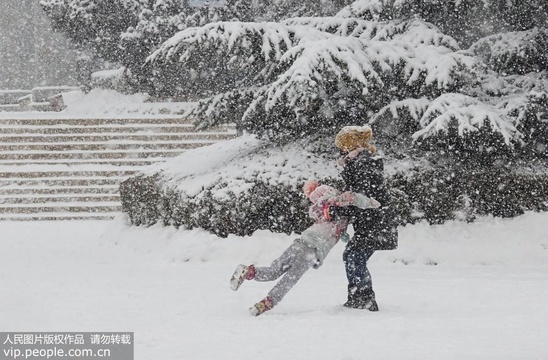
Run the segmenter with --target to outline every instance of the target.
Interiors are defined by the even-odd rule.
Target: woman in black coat
[[[376,152],[375,147],[369,143],[372,133],[370,126],[346,126],[338,133],[335,142],[341,153],[339,163],[343,168],[341,175],[345,183],[345,191],[358,192],[375,199],[382,205],[379,209],[361,209],[354,207],[341,207],[331,206],[329,210],[330,218],[347,218],[354,227],[354,235],[347,245],[343,255],[348,283],[348,299],[344,306],[352,308],[365,309],[372,311],[378,311],[370,273],[367,267],[367,262],[376,250],[391,250],[397,247],[398,236],[394,213],[390,207],[390,200],[385,187],[383,159]]]

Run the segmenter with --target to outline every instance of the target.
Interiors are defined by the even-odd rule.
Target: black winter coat
[[[346,218],[353,224],[354,236],[347,246],[358,249],[369,250],[391,250],[397,248],[398,242],[397,226],[394,213],[390,205],[390,200],[384,183],[384,169],[382,157],[372,154],[365,150],[353,159],[347,159],[341,175],[345,183],[345,190],[362,194],[379,201],[382,206],[378,209],[361,209],[352,206],[346,207],[330,207],[330,215],[334,218]]]

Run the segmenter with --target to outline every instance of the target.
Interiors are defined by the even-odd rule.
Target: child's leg
[[[271,290],[268,294],[272,301],[273,306],[277,305],[306,272],[317,262],[315,250],[303,244],[298,244],[296,251],[292,259],[293,260],[289,267],[286,271],[284,276],[281,279]]]
[[[237,291],[244,281],[245,280],[267,281],[271,281],[275,280],[284,274],[291,266],[294,257],[300,255],[300,247],[295,244],[301,244],[293,241],[293,244],[287,248],[281,256],[272,262],[269,267],[259,267],[252,265],[248,266],[241,264],[235,270],[230,280],[230,285],[232,290]]]
[[[273,261],[270,266],[266,267],[255,267],[255,275],[254,280],[259,281],[271,281],[275,280],[284,274],[291,266],[294,261],[295,257],[300,255],[301,249],[302,244],[297,242],[293,242],[282,254],[281,256]]]

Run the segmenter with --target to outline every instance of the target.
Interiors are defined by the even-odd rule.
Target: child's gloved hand
[[[381,205],[378,201],[372,198],[368,198],[367,196],[360,194],[355,194],[355,197],[353,205],[357,207],[362,209],[373,208],[379,208]]]
[[[348,242],[350,239],[350,237],[348,233],[347,232],[343,232],[345,233],[342,233],[340,237],[340,241],[344,243],[348,243]]]
[[[379,208],[381,206],[380,202],[379,202],[375,199],[374,198],[370,198],[370,207],[373,208]]]

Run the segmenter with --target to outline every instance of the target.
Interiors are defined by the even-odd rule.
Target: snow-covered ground
[[[15,118],[28,119],[75,118],[125,118],[156,117],[160,118],[165,117],[173,117],[173,114],[181,114],[191,109],[194,103],[172,102],[148,102],[149,96],[141,93],[130,95],[122,94],[113,90],[99,89],[93,89],[88,93],[84,93],[80,91],[75,91],[64,93],[63,98],[66,108],[60,112],[48,111],[50,112],[32,111],[16,112],[0,111],[0,119],[11,119]]]
[[[401,228],[399,250],[376,253],[369,263],[381,311],[377,313],[342,308],[346,293],[346,282],[341,257],[343,245],[337,245],[322,268],[308,272],[277,308],[257,318],[250,316],[247,309],[265,295],[274,283],[245,283],[237,293],[229,290],[228,279],[238,263],[267,264],[281,253],[295,237],[261,231],[249,237],[230,237],[222,239],[201,230],[179,230],[157,226],[149,228],[130,227],[123,215],[110,222],[0,222],[2,249],[0,253],[0,331],[58,332],[63,331],[106,331],[135,332],[135,358],[139,360],[162,359],[313,360],[428,359],[548,359],[548,236],[545,229],[548,214],[527,213],[516,219],[485,218],[471,224],[450,222],[442,226],[418,224]],[[86,95],[74,93],[66,97],[67,109],[64,113],[0,113],[0,117],[11,118],[66,116],[169,116],[162,113],[185,109],[189,104],[177,104],[168,111],[160,104],[148,104],[142,95],[125,96],[107,91],[96,90]]]
[[[370,263],[380,308],[378,313],[343,308],[346,284],[341,257],[343,245],[337,245],[322,268],[308,272],[279,306],[259,317],[251,317],[246,309],[266,294],[273,283],[244,283],[237,293],[230,290],[228,280],[238,262],[267,264],[288,246],[294,237],[262,231],[248,237],[220,238],[200,230],[179,230],[157,226],[149,228],[129,227],[123,216],[109,222],[0,222],[3,249],[0,253],[0,331],[135,331],[135,359],[191,359],[195,360],[234,359],[242,360],[319,359],[332,360],[395,359],[548,359],[548,238],[545,225],[548,221],[548,214],[527,213],[516,219],[485,218],[471,224],[451,222],[441,226],[416,225],[400,228],[400,248],[395,251],[375,253]]]

